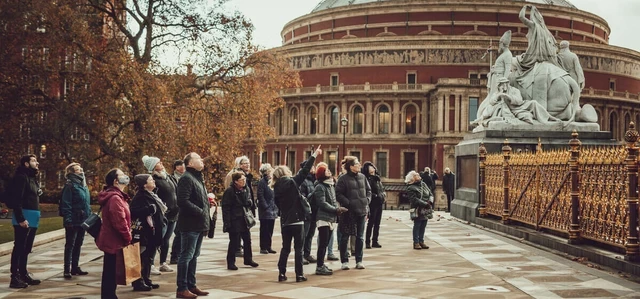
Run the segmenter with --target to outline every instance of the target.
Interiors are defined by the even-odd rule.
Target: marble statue
[[[489,98],[491,94],[495,92],[500,78],[509,78],[512,70],[512,58],[513,56],[509,48],[511,40],[511,30],[504,33],[499,42],[499,47],[498,51],[499,55],[491,69],[491,70],[488,76],[488,81],[487,85],[488,89],[488,94],[487,98]],[[477,118],[480,118],[485,108],[489,105],[489,101],[483,101],[478,108]]]
[[[536,63],[545,62],[549,62],[557,66],[560,66],[557,58],[557,43],[555,38],[547,28],[543,17],[536,7],[532,5],[525,5],[520,11],[519,16],[520,20],[528,27],[528,32],[526,36],[528,41],[528,47],[523,57],[520,61],[521,68],[525,71],[533,67]],[[527,8],[530,8],[530,18],[526,19],[526,14]]]
[[[583,70],[578,57],[575,53],[571,52],[569,48],[570,44],[568,41],[560,41],[560,49],[558,55],[560,62],[563,67],[569,74],[579,85],[581,90],[584,89],[585,83],[585,79]]]

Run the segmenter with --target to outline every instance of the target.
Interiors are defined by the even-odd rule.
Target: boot
[[[41,282],[41,280],[37,279],[33,279],[35,278],[31,277],[30,273],[27,272],[27,274],[21,276],[21,280],[29,285],[39,285]]]
[[[422,249],[429,249],[429,245],[428,247],[424,242],[420,242],[419,244]]]
[[[372,245],[373,248],[381,248],[382,246],[377,242],[373,242]]]
[[[138,279],[132,283],[133,289],[133,291],[151,291],[152,289],[152,287],[147,285],[142,279]]]
[[[72,277],[72,275],[70,271],[70,266],[65,264],[64,269],[63,275],[65,279],[71,279]]]
[[[177,291],[176,294],[176,298],[197,298],[197,295],[194,294],[188,290],[183,290],[185,291]]]
[[[11,275],[10,288],[20,289],[29,287],[28,286],[28,284],[26,282],[22,281],[18,275]]]
[[[413,248],[414,249],[419,250],[423,249],[422,248],[419,243],[414,243]]]
[[[71,275],[88,275],[88,272],[82,271],[83,270],[79,267],[76,267],[70,271]]]

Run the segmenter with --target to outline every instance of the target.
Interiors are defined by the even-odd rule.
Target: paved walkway
[[[428,223],[427,232],[429,250],[412,250],[411,222],[406,211],[384,211],[380,241],[384,248],[365,250],[365,270],[354,270],[355,261],[351,259],[352,270],[341,271],[339,262],[327,263],[335,271],[333,276],[315,276],[315,265],[304,266],[309,281],[297,284],[294,279],[283,283],[277,283],[277,254],[258,255],[258,228],[252,228],[254,258],[260,265],[257,269],[242,265],[242,260],[238,259],[239,271],[227,271],[225,259],[228,237],[218,229],[215,239],[205,239],[198,265],[197,279],[200,288],[211,292],[208,298],[440,298],[611,298],[619,297],[640,298],[640,285],[623,279],[618,276],[580,264],[524,244],[460,222],[441,212],[436,212],[436,218]],[[0,298],[99,298],[100,274],[102,267],[101,253],[96,248],[91,239],[87,237],[81,258],[82,266],[91,275],[65,280],[62,276],[62,257],[64,241],[57,241],[38,247],[31,256],[29,268],[37,278],[45,279],[42,284],[17,291],[8,288],[9,274],[9,255],[0,257]],[[162,288],[149,292],[132,292],[131,287],[119,286],[118,291],[119,298],[175,298],[175,272],[152,277]],[[281,238],[277,227],[273,244],[280,244]],[[293,254],[290,258],[289,277],[293,278]]]

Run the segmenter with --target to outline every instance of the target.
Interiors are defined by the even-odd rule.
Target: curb
[[[42,245],[65,238],[65,229],[63,228],[61,229],[41,234],[36,234],[34,244],[33,246],[36,247]],[[9,242],[0,244],[0,256],[4,256],[12,253],[13,247],[14,246],[13,242]]]

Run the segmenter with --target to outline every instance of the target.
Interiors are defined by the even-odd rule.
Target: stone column
[[[325,106],[324,99],[322,99],[319,104],[318,109],[318,115],[317,130],[318,134],[326,134],[325,125],[325,121],[327,117],[326,113],[325,109],[326,110]]]
[[[365,102],[365,109],[364,113],[365,119],[365,124],[364,122],[365,128],[364,133],[367,134],[371,134],[373,133],[373,129],[374,119],[376,114],[373,110],[373,108],[372,101],[370,97],[368,97]]]
[[[429,102],[427,97],[423,97],[421,103],[421,117],[420,119],[422,120],[420,124],[420,134],[424,135],[428,135],[428,130],[427,132],[428,125],[427,125],[430,118],[428,114],[428,106]]]
[[[443,127],[443,131],[448,132],[450,125],[449,126],[450,120],[451,122],[449,115],[450,116],[449,112],[450,106],[450,101],[449,99],[451,95],[449,94],[447,95],[445,95],[443,99],[444,108],[442,112],[443,112],[444,123]]]
[[[390,133],[395,133],[397,134],[401,132],[400,127],[402,111],[400,111],[400,105],[398,97],[393,99],[393,103],[392,112],[393,110],[391,123],[392,125],[392,132]]]
[[[443,118],[444,120],[444,98],[447,96],[443,94],[439,94],[438,96],[437,103],[437,112],[435,116],[436,118],[436,124],[437,131],[436,133],[444,131],[444,124],[442,120]]]

